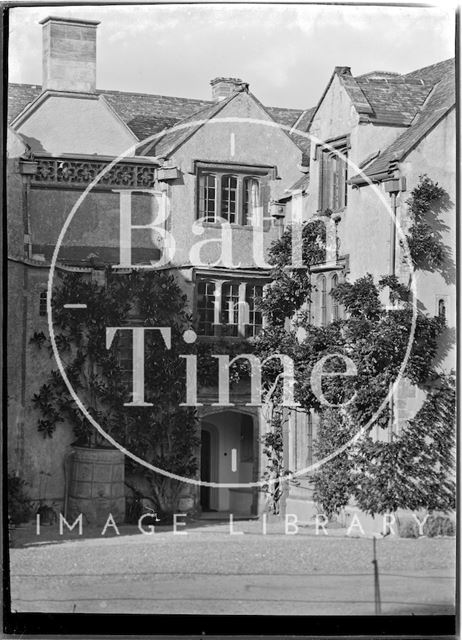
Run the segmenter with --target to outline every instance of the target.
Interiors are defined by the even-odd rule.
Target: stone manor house
[[[35,331],[47,332],[46,291],[51,257],[65,219],[94,176],[115,158],[125,155],[85,198],[59,252],[58,271],[87,273],[97,278],[97,265],[118,265],[120,191],[139,189],[140,208],[145,206],[143,189],[156,189],[168,203],[167,229],[177,244],[171,268],[182,276],[199,339],[250,337],[261,331],[263,321],[257,302],[269,280],[269,269],[255,263],[252,242],[254,225],[261,225],[264,251],[278,238],[298,207],[305,220],[327,209],[332,210],[337,237],[335,258],[311,268],[316,293],[310,308],[313,323],[326,324],[343,312],[330,295],[331,288],[343,280],[352,281],[369,272],[376,278],[388,273],[406,279],[394,222],[377,197],[377,188],[400,224],[406,225],[406,200],[423,173],[439,183],[455,201],[455,61],[448,60],[402,75],[389,71],[375,71],[356,77],[347,66],[336,66],[318,103],[303,110],[263,106],[244,80],[222,77],[211,80],[211,95],[202,100],[96,89],[96,58],[97,22],[48,16],[43,21],[43,85],[10,84],[8,114],[8,403],[8,469],[29,481],[32,498],[60,505],[65,501],[64,459],[73,440],[72,430],[61,423],[50,441],[37,432],[37,413],[30,402],[53,365],[47,354],[42,357],[28,344]],[[260,479],[266,461],[259,440],[266,427],[260,408],[251,406],[219,407],[209,403],[200,408],[201,433],[200,478],[219,483],[244,483]],[[253,490],[215,489],[192,494],[191,508],[258,516],[263,507],[262,495]],[[418,298],[429,315],[445,314],[448,326],[455,327],[455,284],[448,267],[448,277],[426,272],[418,274]],[[290,469],[302,469],[313,462],[313,440],[316,436],[316,416],[295,415],[290,420],[284,435],[284,452]],[[203,240],[220,237],[220,217],[231,223],[233,268],[219,265],[219,252],[212,243],[203,249],[200,262],[191,261],[192,224],[202,217]],[[286,510],[308,521],[312,513],[310,479],[302,478],[288,490]],[[147,264],[160,256],[148,232],[133,233],[132,264]],[[397,422],[419,406],[419,394],[404,385],[397,397]],[[454,212],[446,213],[444,243],[454,250],[455,234]],[[454,368],[454,349],[449,349],[443,368]],[[340,149],[351,162],[350,166],[331,152]],[[234,450],[238,463],[234,469],[229,461]],[[304,135],[329,144],[332,151]]]

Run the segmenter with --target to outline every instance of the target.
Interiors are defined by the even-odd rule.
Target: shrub
[[[438,515],[436,516],[429,516],[423,528],[424,534],[429,537],[444,536],[455,536],[455,524],[451,518],[447,516],[442,516]]]
[[[31,501],[26,488],[28,483],[19,477],[9,475],[7,483],[8,501],[8,513],[9,521],[13,524],[18,524],[26,522],[30,519],[33,511]]]
[[[427,537],[446,536],[455,536],[455,523],[449,516],[435,515],[429,515],[423,526],[423,535]],[[397,518],[399,538],[416,538],[420,537],[419,528],[415,519],[411,517]]]

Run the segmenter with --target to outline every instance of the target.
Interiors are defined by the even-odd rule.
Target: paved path
[[[121,536],[101,537],[100,532],[93,532],[98,537],[40,544],[11,550],[12,606],[16,611],[135,613],[157,613],[323,615],[374,614],[372,540],[364,538],[346,538],[343,531],[330,531],[328,536],[314,535],[314,531],[300,529],[296,535],[285,535],[280,526],[269,526],[267,535],[262,535],[260,522],[235,523],[235,530],[246,531],[241,535],[230,535],[229,526],[217,523],[187,529],[187,535],[174,535],[170,530],[158,531],[150,536],[140,534],[136,528],[120,528]],[[455,545],[453,539],[396,539],[390,537],[377,540],[382,613],[428,614],[453,612],[454,590]]]

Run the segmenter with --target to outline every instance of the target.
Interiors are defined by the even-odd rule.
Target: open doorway
[[[254,427],[254,417],[248,413],[227,410],[209,414],[203,418],[201,425],[201,463],[200,476],[202,481],[223,484],[241,484],[243,487],[213,487],[201,486],[200,493],[201,508],[203,512],[231,513],[241,516],[250,516],[256,514],[258,497],[257,489],[244,485],[254,482],[257,478],[257,434]]]

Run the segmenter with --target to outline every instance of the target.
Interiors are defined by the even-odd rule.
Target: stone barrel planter
[[[73,453],[70,466],[67,508],[67,519],[71,524],[82,512],[83,516],[83,524],[105,525],[110,513],[117,525],[124,523],[125,513],[124,457],[118,449],[95,449],[79,447],[73,447]]]

